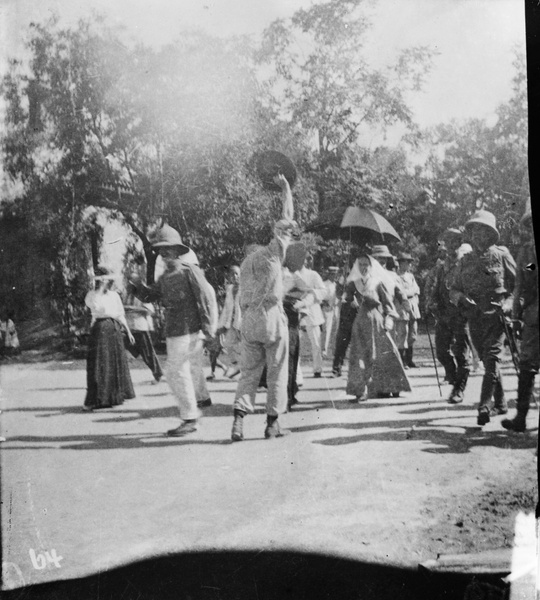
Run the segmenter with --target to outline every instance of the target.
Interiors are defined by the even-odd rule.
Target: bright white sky
[[[373,23],[369,46],[374,63],[389,62],[399,49],[411,45],[428,45],[440,52],[424,91],[410,100],[418,123],[427,126],[457,118],[480,117],[492,119],[497,105],[508,99],[511,93],[513,47],[525,52],[524,0],[380,0],[369,5]],[[257,36],[273,19],[290,16],[295,10],[320,0],[0,0],[0,56],[13,55],[21,52],[29,21],[42,21],[56,11],[65,23],[71,23],[94,10],[107,16],[112,23],[122,24],[133,38],[155,46],[175,40],[183,30],[197,28],[216,35],[247,34]],[[2,59],[0,69],[6,64]]]

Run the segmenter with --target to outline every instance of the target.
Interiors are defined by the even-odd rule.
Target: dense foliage
[[[56,19],[32,27],[26,60],[13,61],[0,86],[6,108],[2,148],[6,181],[0,207],[0,226],[11,233],[2,238],[1,285],[9,304],[25,316],[37,297],[47,298],[65,324],[79,308],[89,281],[89,267],[99,259],[103,219],[123,221],[143,243],[152,280],[154,259],[148,240],[165,218],[196,251],[214,283],[219,283],[217,269],[225,260],[241,260],[245,243],[267,241],[280,204],[276,194],[264,190],[254,171],[253,157],[263,149],[277,149],[289,155],[299,169],[294,192],[298,222],[306,226],[321,210],[354,204],[373,207],[389,219],[425,269],[433,263],[438,233],[446,226],[459,224],[480,205],[494,211],[501,224],[504,243],[511,244],[511,232],[527,201],[525,70],[522,58],[517,56],[513,99],[500,107],[495,126],[481,121],[443,124],[427,132],[418,131],[405,95],[420,89],[430,70],[432,52],[426,48],[409,48],[384,70],[371,67],[365,37],[370,25],[364,10],[364,0],[327,0],[270,25],[259,45],[245,38],[218,39],[199,33],[184,34],[176,43],[157,49],[129,45],[101,19],[80,22],[75,28],[62,28]],[[383,132],[397,123],[409,134],[397,148],[363,146],[361,131]],[[305,238],[312,250],[328,262],[345,261],[347,244],[324,241],[312,235]],[[25,285],[12,290],[15,276],[20,277],[35,253],[45,274],[30,300]],[[6,265],[24,239],[26,244],[18,275]],[[411,149],[426,156],[424,165],[412,167],[409,158]]]

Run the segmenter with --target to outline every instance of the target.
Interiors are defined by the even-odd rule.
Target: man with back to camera
[[[284,436],[288,431],[280,429],[277,417],[287,410],[288,348],[289,334],[287,320],[283,307],[283,280],[282,267],[291,237],[298,227],[293,220],[293,201],[289,183],[283,175],[279,174],[273,180],[281,188],[282,218],[274,225],[274,237],[267,246],[259,247],[245,258],[240,267],[240,305],[242,312],[242,337],[240,367],[240,375],[234,401],[234,418],[231,435],[232,442],[243,441],[243,420],[246,414],[253,413],[257,389],[265,364],[267,365],[267,402],[266,406],[267,420],[264,436],[268,439]]]

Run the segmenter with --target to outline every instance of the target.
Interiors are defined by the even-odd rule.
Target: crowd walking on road
[[[481,392],[477,402],[477,425],[482,428],[496,416],[508,414],[508,401],[500,363],[504,347],[508,344],[518,376],[517,414],[500,422],[504,429],[523,433],[540,363],[538,325],[538,273],[530,210],[523,217],[519,226],[523,243],[516,263],[507,247],[498,245],[500,235],[494,215],[481,208],[463,223],[440,231],[438,260],[425,279],[423,291],[414,274],[415,256],[405,249],[393,256],[385,243],[351,246],[347,263],[341,267],[326,263],[318,273],[295,220],[291,182],[280,172],[271,181],[281,193],[281,214],[273,228],[273,237],[267,245],[247,244],[243,262],[227,265],[223,305],[219,311],[215,292],[199,266],[194,252],[184,244],[178,231],[165,223],[156,233],[151,246],[164,263],[164,271],[153,285],[144,284],[140,269],[130,274],[124,305],[113,287],[114,275],[106,266],[95,269],[95,289],[88,292],[85,302],[93,315],[88,347],[86,412],[116,406],[135,396],[124,349],[142,358],[158,383],[164,375],[151,338],[155,302],[164,309],[167,361],[165,377],[177,402],[181,424],[166,432],[169,437],[183,437],[197,432],[203,409],[212,405],[206,381],[214,378],[217,364],[231,380],[239,376],[233,402],[231,441],[244,441],[244,418],[254,412],[257,391],[266,386],[266,411],[265,439],[281,438],[289,433],[278,419],[300,403],[302,330],[308,339],[313,378],[324,378],[324,358],[332,360],[332,377],[339,378],[348,355],[348,370],[345,391],[351,403],[361,403],[370,398],[398,397],[402,392],[413,392],[406,371],[416,368],[414,353],[419,321],[434,318],[435,344],[432,362],[438,378],[437,359],[451,388],[448,404],[465,404],[472,360],[476,353],[483,365]],[[211,360],[211,375],[205,378],[203,369],[205,347]],[[9,320],[1,328],[4,347],[9,333]]]

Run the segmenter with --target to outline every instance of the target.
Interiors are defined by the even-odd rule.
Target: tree
[[[278,20],[267,29],[258,59],[272,74],[265,82],[269,91],[267,106],[288,123],[289,128],[303,136],[306,144],[313,146],[313,172],[321,210],[332,207],[335,202],[327,188],[333,181],[332,169],[340,168],[350,148],[357,145],[362,126],[383,131],[389,126],[399,123],[414,129],[412,114],[405,100],[406,91],[419,89],[430,66],[431,51],[424,47],[409,48],[402,52],[394,64],[385,69],[374,69],[367,61],[364,40],[370,24],[364,12],[365,0],[331,0],[297,11],[289,21]]]

